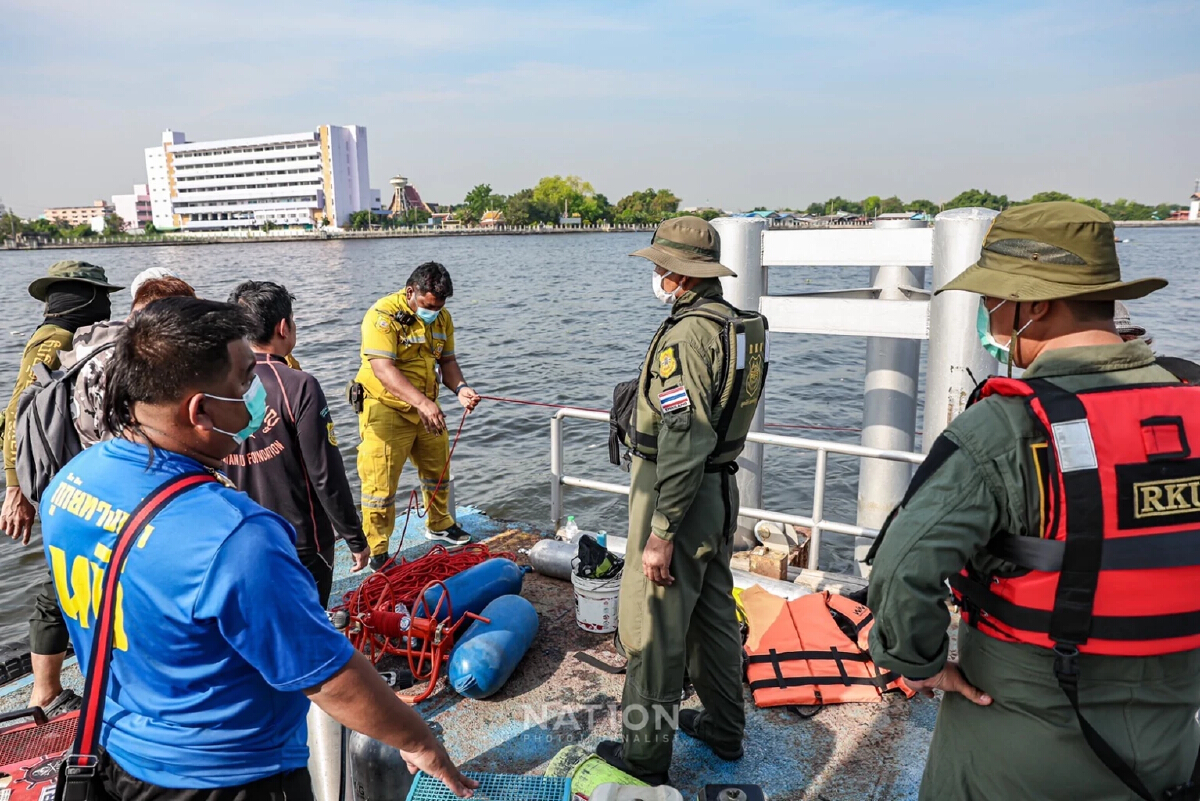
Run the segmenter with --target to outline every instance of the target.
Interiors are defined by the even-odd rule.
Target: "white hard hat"
[[[175,273],[166,268],[160,267],[153,267],[144,270],[135,277],[131,283],[129,289],[132,298],[136,300],[137,293],[139,289],[146,281],[151,280],[168,277],[177,277]]]

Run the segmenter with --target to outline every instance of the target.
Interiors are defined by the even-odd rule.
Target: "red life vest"
[[[994,538],[988,551],[1021,567],[1015,575],[980,575],[969,569],[950,581],[965,620],[982,632],[1002,640],[1037,645],[1069,655],[1076,652],[1125,656],[1157,655],[1200,648],[1200,455],[1194,456],[1189,445],[1200,442],[1200,385],[1165,384],[1107,387],[1070,393],[1041,378],[1028,381],[994,378],[987,381],[980,394],[1023,398],[1046,435],[1042,537],[1008,535]]]
[[[749,630],[745,648],[746,674],[756,705],[762,707],[880,701],[884,692],[899,691],[910,697],[914,694],[897,674],[880,671],[869,657],[867,639],[874,618],[868,608],[845,597],[828,592],[814,593],[789,601],[756,586],[741,592],[741,599]],[[854,633],[853,639],[843,627]]]

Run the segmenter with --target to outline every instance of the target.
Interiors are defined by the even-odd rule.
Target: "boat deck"
[[[530,572],[525,578],[523,594],[536,608],[540,619],[539,632],[525,657],[502,691],[485,700],[465,699],[445,686],[417,708],[439,730],[452,757],[466,770],[537,775],[560,749],[576,743],[591,749],[601,740],[619,738],[618,713],[623,677],[602,672],[573,658],[581,650],[617,666],[622,662],[611,646],[611,636],[586,632],[576,625],[571,583]],[[908,701],[897,697],[878,704],[832,706],[807,721],[784,709],[760,710],[746,690],[747,727],[744,758],[735,764],[716,759],[706,746],[684,735],[677,736],[671,774],[673,784],[690,799],[706,784],[760,784],[771,801],[829,801],[915,799],[936,715],[936,702],[920,697]],[[497,551],[516,551],[537,541],[538,532],[495,521],[470,508],[458,509],[460,525]],[[339,545],[332,605],[362,579],[349,571],[349,554]],[[0,688],[0,712],[21,707],[29,695],[29,676]],[[411,559],[429,549],[430,543],[410,532],[403,555]],[[81,692],[82,681],[72,659],[63,682]],[[684,706],[699,704],[693,695]]]

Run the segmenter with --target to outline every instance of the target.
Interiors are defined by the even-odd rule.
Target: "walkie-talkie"
[[[409,312],[403,311],[398,311],[393,317],[396,323],[402,326],[407,327],[411,326],[415,323],[417,319],[415,315]]]

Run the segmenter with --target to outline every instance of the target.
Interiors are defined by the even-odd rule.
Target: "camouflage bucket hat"
[[[1032,204],[1010,208],[996,217],[985,238],[979,261],[937,291],[960,290],[1016,301],[1042,301],[1060,299],[1087,300],[1127,300],[1140,298],[1166,286],[1168,281],[1158,278],[1143,278],[1123,283],[1117,257],[1113,221],[1099,210],[1079,203],[1064,201]]]
[[[720,263],[720,238],[714,227],[700,217],[685,216],[667,220],[660,224],[656,230],[650,246],[637,251],[629,255],[645,258],[672,273],[700,278],[734,276],[734,272]]]
[[[107,282],[103,268],[83,261],[70,260],[57,262],[48,269],[46,276],[37,279],[30,284],[28,291],[33,298],[44,302],[52,284],[63,281],[75,281],[90,284],[105,289],[110,293],[124,288]]]

